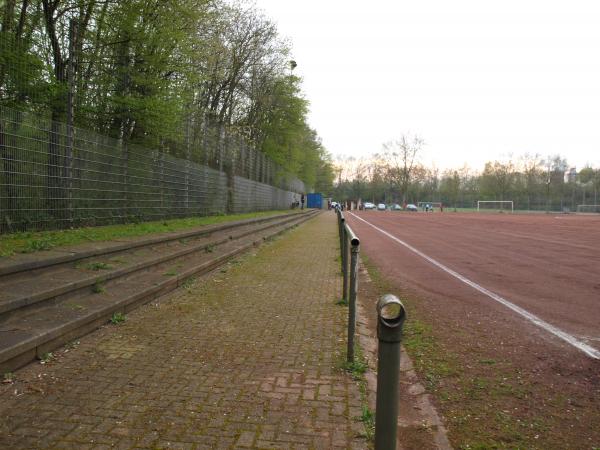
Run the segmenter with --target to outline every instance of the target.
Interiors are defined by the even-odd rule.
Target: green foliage
[[[258,217],[264,217],[280,213],[284,211],[265,211],[267,212],[248,213],[224,216],[195,217],[156,222],[145,222],[134,225],[124,224],[95,227],[85,227],[68,230],[36,232],[23,232],[0,235],[0,256],[9,256],[15,253],[28,253],[87,242],[107,241],[120,238],[134,237],[163,232],[173,232],[202,226]],[[114,258],[111,262],[118,264],[124,261]]]
[[[368,441],[373,441],[375,434],[375,413],[370,410],[368,406],[364,405],[362,407],[360,420],[363,422],[365,429],[365,436]]]
[[[194,286],[196,279],[196,277],[192,276],[185,279],[181,286],[188,291],[191,291]]]
[[[515,210],[561,211],[566,208],[574,212],[579,204],[593,205],[600,203],[600,169],[585,167],[579,171],[575,180],[565,182],[565,176],[570,166],[562,156],[556,155],[543,159],[538,155],[523,154],[516,160],[490,161],[485,164],[483,171],[478,172],[466,166],[459,169],[449,169],[441,173],[436,169],[417,163],[406,186],[398,175],[403,169],[403,165],[393,163],[393,155],[379,154],[370,159],[358,160],[352,158],[340,159],[337,164],[338,181],[333,193],[335,200],[357,200],[389,203],[402,203],[403,198],[408,203],[417,203],[421,201],[442,202],[446,211],[463,211],[476,209],[478,200],[512,200]]]
[[[11,384],[14,382],[15,378],[14,373],[10,372],[6,372],[3,374],[3,378],[2,383],[7,384]]]
[[[351,374],[354,379],[360,379],[365,372],[368,368],[367,362],[357,356],[353,362],[346,362],[344,365],[345,370]]]
[[[91,262],[84,264],[82,267],[88,270],[96,271],[105,270],[109,270],[113,268],[114,267],[109,264],[104,262]]]
[[[53,353],[51,352],[46,352],[48,353],[44,353],[40,359],[40,363],[42,364],[46,364],[52,361],[55,357]]]
[[[30,253],[39,251],[50,250],[53,246],[51,241],[46,239],[34,239],[26,242],[21,251],[23,253]]]
[[[117,325],[122,323],[125,322],[126,318],[125,314],[119,312],[115,312],[112,316],[110,320],[110,321],[113,325]]]
[[[91,290],[92,290],[93,293],[98,294],[105,292],[105,287],[104,287],[102,282],[100,281],[96,281],[92,286]]]
[[[0,8],[0,104],[43,113],[55,120],[65,121],[69,84],[74,94],[74,125],[127,142],[146,146],[172,155],[210,164],[219,159],[206,148],[206,141],[214,148],[218,133],[206,133],[206,124],[231,128],[253,145],[264,151],[283,168],[280,178],[292,175],[304,179],[308,185],[330,189],[332,171],[328,158],[315,132],[307,126],[308,103],[301,93],[300,79],[290,74],[290,48],[277,34],[276,26],[251,5],[220,0],[133,0],[117,2],[87,2],[66,0],[49,3],[49,8],[42,8],[40,2],[30,2],[24,10],[21,2],[3,2]],[[74,44],[71,49],[69,31],[72,24],[78,24],[73,30]]]

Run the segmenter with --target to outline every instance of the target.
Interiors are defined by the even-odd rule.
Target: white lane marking
[[[367,224],[396,242],[402,245],[431,263],[437,267],[492,299],[517,313],[539,327],[561,339],[583,352],[590,357],[594,359],[600,359],[600,351],[579,340],[575,337],[546,322],[537,316],[514,304],[495,293],[483,287],[428,256],[414,247],[389,233],[365,220],[353,213],[349,213],[354,217]]]

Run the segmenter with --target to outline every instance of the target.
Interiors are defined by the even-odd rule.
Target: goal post
[[[576,211],[579,213],[600,213],[600,204],[596,205],[583,204],[581,205],[577,205],[577,207]]]
[[[484,201],[480,200],[477,203],[477,212],[484,211],[503,212],[507,212],[514,213],[514,208],[513,201],[498,201],[488,200]]]
[[[419,209],[425,210],[427,204],[428,205],[429,205],[432,210],[437,209],[441,210],[442,212],[443,203],[441,202],[430,202],[424,201],[426,202],[418,202],[417,205]]]

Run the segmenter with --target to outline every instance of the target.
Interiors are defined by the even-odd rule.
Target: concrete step
[[[120,246],[120,251],[114,251],[113,243],[108,243],[109,252],[101,253],[99,247],[94,257],[72,259],[35,268],[28,271],[10,272],[0,277],[0,316],[25,307],[34,307],[42,302],[55,300],[70,294],[74,291],[92,286],[97,283],[124,276],[130,273],[207,248],[212,248],[233,239],[239,239],[256,232],[276,225],[281,222],[297,220],[298,215],[286,215],[259,221],[247,222],[238,222],[236,227],[214,228],[208,231],[204,230],[183,233],[183,237],[176,239],[169,235],[165,241],[159,241],[155,238],[146,238],[143,247],[138,241],[129,247]]]
[[[154,234],[150,236],[143,236],[128,238],[121,238],[105,242],[95,242],[63,247],[47,251],[28,254],[17,254],[12,256],[0,258],[0,276],[21,272],[28,272],[32,270],[50,266],[113,253],[134,248],[206,235],[217,232],[249,225],[272,221],[284,217],[300,216],[304,212],[296,212],[271,216],[243,220],[205,226],[188,230]]]
[[[196,251],[182,253],[174,258],[158,259],[152,264],[140,265],[138,269],[127,272],[118,277],[105,278],[102,282],[70,289],[35,308],[20,308],[0,316],[0,373],[14,370],[58,347],[103,325],[117,312],[126,313],[138,306],[175,289],[185,283],[188,278],[210,271],[266,239],[301,223],[315,214],[307,213],[263,226],[254,231],[244,230],[245,235],[235,239],[227,239],[207,252],[205,246],[197,246]]]

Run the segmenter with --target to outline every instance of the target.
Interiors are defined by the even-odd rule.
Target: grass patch
[[[189,291],[192,289],[196,280],[196,277],[192,276],[193,277],[189,277],[184,280],[181,286],[185,289]]]
[[[460,378],[462,374],[460,364],[455,356],[436,339],[430,325],[411,314],[411,299],[404,295],[399,295],[408,311],[408,317],[404,324],[402,343],[410,356],[428,391],[433,393],[438,391],[446,378]],[[369,260],[365,255],[360,255],[372,281],[380,293],[398,291],[397,287],[391,284]],[[441,397],[451,398],[451,393],[446,393],[445,389],[441,389]]]
[[[93,227],[85,227],[67,230],[32,232],[22,232],[0,235],[0,256],[8,256],[18,253],[29,253],[53,249],[54,248],[87,242],[108,241],[119,238],[136,237],[156,233],[179,231],[195,227],[203,226],[253,218],[264,217],[291,212],[287,210],[282,211],[274,211],[227,215],[184,218],[160,221],[133,223]]]
[[[371,411],[369,407],[365,405],[362,406],[362,411],[360,419],[364,426],[365,430],[365,437],[368,441],[373,442],[375,435],[375,413]]]
[[[123,264],[127,262],[125,259],[118,257],[114,257],[116,258],[111,258],[109,261],[114,264]]]
[[[40,359],[40,364],[46,364],[52,361],[55,357],[53,353],[51,352],[46,352],[48,353],[44,353]]]
[[[113,268],[113,266],[107,263],[103,262],[91,262],[76,266],[79,268],[82,268],[87,270],[96,271],[105,270],[109,270]]]
[[[105,292],[106,289],[105,288],[102,282],[98,281],[97,281],[92,285],[91,289],[93,293],[98,294]]]
[[[447,352],[433,336],[431,327],[414,318],[404,324],[403,343],[407,351],[413,360],[418,372],[421,373],[425,382],[425,387],[431,392],[437,392],[442,382],[449,377],[461,377],[461,372],[458,363],[451,354]]]
[[[53,246],[51,239],[47,239],[41,238],[43,239],[32,239],[25,242],[20,252],[23,253],[31,253],[39,251],[43,251],[50,250]],[[2,256],[4,253],[4,249],[2,249]]]
[[[80,304],[68,303],[64,305],[66,306],[73,310],[77,311],[78,310],[82,310],[86,308]]]
[[[360,358],[356,354],[353,362],[346,361],[344,364],[344,370],[350,373],[353,379],[357,380],[361,379],[368,368],[366,361],[361,357]]]
[[[492,359],[482,359],[478,361],[480,364],[489,365],[494,365],[498,362],[496,360]]]
[[[342,369],[349,373],[353,379],[357,382],[359,389],[361,400],[361,416],[355,418],[363,423],[364,429],[362,436],[371,443],[374,443],[375,429],[375,414],[369,409],[368,402],[367,383],[365,374],[368,369],[368,364],[363,352],[362,347],[355,341],[355,353],[353,362],[344,361],[340,365]]]
[[[126,315],[120,312],[114,312],[112,316],[110,320],[110,321],[113,325],[117,325],[122,323],[126,321]]]
[[[14,373],[10,372],[7,372],[3,374],[2,383],[7,384],[12,384],[15,380],[15,378]]]
[[[175,276],[179,273],[174,269],[171,269],[167,271],[162,275],[165,276]]]

